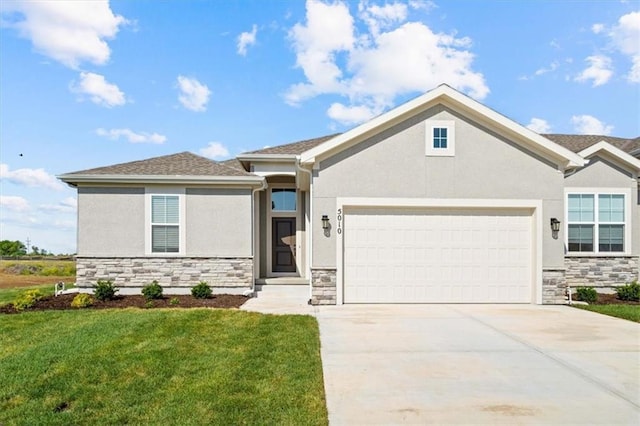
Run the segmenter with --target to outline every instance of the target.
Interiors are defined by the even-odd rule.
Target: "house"
[[[312,304],[375,303],[564,303],[567,286],[586,285],[607,288],[638,279],[640,247],[640,212],[638,182],[640,141],[600,136],[540,135],[443,84],[429,92],[344,133],[245,153],[229,161],[215,162],[187,152],[65,174],[58,177],[78,190],[78,232],[77,285],[88,292],[97,279],[112,279],[122,292],[139,292],[143,285],[157,279],[168,293],[185,293],[198,281],[206,281],[219,293],[251,292],[256,284],[286,282],[308,284]]]

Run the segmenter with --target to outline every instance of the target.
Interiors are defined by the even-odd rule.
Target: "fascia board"
[[[579,155],[586,158],[594,155],[602,151],[606,152],[620,161],[626,166],[632,168],[636,173],[640,172],[640,160],[623,151],[616,147],[605,141],[601,141],[579,152]]]
[[[247,154],[245,155],[240,155],[236,158],[240,161],[255,162],[269,162],[273,161],[280,162],[295,162],[297,156],[293,154]]]

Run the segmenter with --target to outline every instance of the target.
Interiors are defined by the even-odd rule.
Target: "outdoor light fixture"
[[[321,221],[322,219],[322,229],[326,231],[327,230],[329,229],[329,219],[327,215],[323,215]]]
[[[551,218],[550,220],[550,224],[552,232],[552,237],[555,239],[559,238],[558,237],[558,233],[560,229],[560,224],[561,222],[556,218]]]

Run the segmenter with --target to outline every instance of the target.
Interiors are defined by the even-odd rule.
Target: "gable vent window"
[[[151,245],[153,253],[179,253],[180,220],[179,197],[176,195],[153,195],[151,198]]]
[[[426,139],[425,143],[426,149],[426,156],[455,156],[455,122],[451,120],[432,120],[430,121],[426,121],[426,127],[425,131]]]

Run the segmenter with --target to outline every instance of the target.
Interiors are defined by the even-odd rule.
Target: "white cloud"
[[[534,117],[526,127],[531,130],[537,133],[548,133],[551,131],[551,127],[546,120]]]
[[[238,36],[237,47],[237,53],[245,57],[247,52],[247,47],[252,46],[256,43],[257,26],[253,24],[251,32],[243,32]]]
[[[627,75],[627,79],[633,83],[640,83],[640,11],[624,15],[618,20],[618,24],[611,29],[609,35],[614,45],[619,51],[630,59],[632,63],[631,69]]]
[[[91,1],[17,1],[3,2],[2,8],[3,14],[3,24],[16,29],[21,36],[31,41],[36,51],[61,63],[76,70],[81,62],[88,62],[98,65],[103,65],[109,60],[111,51],[106,41],[115,37],[120,27],[128,23],[124,17],[114,14],[110,8],[108,0],[93,0]]]
[[[388,3],[383,6],[375,5],[369,5],[369,1],[361,1],[358,6],[359,12],[359,16],[367,25],[371,33],[374,37],[378,36],[381,29],[386,29],[390,28],[395,24],[403,22],[406,20],[408,11],[406,5],[402,3]]]
[[[598,34],[602,32],[604,29],[604,25],[601,23],[597,23],[592,25],[591,30],[594,34]]]
[[[157,133],[135,132],[127,128],[117,129],[110,129],[108,130],[101,128],[96,129],[96,134],[116,141],[122,137],[126,139],[131,143],[140,143],[163,144],[167,140],[166,136]]]
[[[537,70],[533,73],[537,76],[545,74],[551,72],[555,71],[558,68],[559,64],[556,60],[550,64],[548,68],[544,68],[544,67]]]
[[[43,169],[30,169],[26,168],[14,170],[10,170],[8,164],[0,164],[0,179],[6,180],[14,184],[32,187],[41,187],[56,190],[61,190],[65,188],[63,184],[53,176],[49,174]]]
[[[575,79],[575,81],[582,82],[592,81],[592,87],[596,87],[607,83],[613,74],[612,62],[610,58],[604,55],[594,55],[586,58],[585,61],[591,65],[584,70]]]
[[[44,204],[37,206],[40,210],[56,212],[65,213],[71,213],[77,211],[77,199],[74,197],[68,197],[55,204]]]
[[[369,120],[382,112],[381,110],[380,110],[362,105],[349,107],[339,103],[334,103],[328,108],[327,114],[330,118],[342,124],[349,125],[361,123]]]
[[[0,206],[4,209],[15,212],[21,212],[19,213],[25,212],[31,210],[28,202],[25,198],[18,196],[10,196],[0,195]]]
[[[213,159],[221,159],[225,158],[229,156],[229,152],[227,148],[222,144],[218,142],[211,142],[204,148],[200,149],[200,154],[208,158]]]
[[[610,135],[613,129],[613,125],[607,125],[596,118],[590,115],[580,115],[578,116],[572,116],[571,122],[574,127],[574,131],[579,134],[592,135]]]
[[[178,87],[180,91],[179,100],[182,105],[189,110],[199,112],[206,111],[206,106],[209,100],[211,92],[207,86],[201,83],[196,78],[190,78],[180,75],[177,77]]]
[[[423,10],[427,11],[428,12],[438,7],[437,4],[430,0],[409,0],[408,4],[412,9]]]
[[[96,104],[107,107],[111,107],[124,105],[126,101],[124,93],[119,89],[117,85],[107,82],[104,76],[89,72],[80,72],[80,82],[73,82],[70,86],[71,91],[80,95],[81,97],[88,96],[90,100]]]
[[[285,101],[293,106],[321,94],[337,94],[349,99],[349,106],[342,103],[332,105],[327,112],[335,119],[343,117],[341,121],[353,123],[358,116],[367,117],[366,110],[379,112],[393,105],[395,97],[416,92],[425,92],[444,82],[481,100],[490,92],[482,75],[472,70],[474,55],[470,52],[471,42],[470,38],[434,32],[422,22],[407,22],[407,7],[399,2],[388,3],[384,6],[374,6],[365,1],[360,3],[358,18],[366,24],[367,31],[357,31],[355,20],[345,3],[338,1],[328,4],[308,0],[305,23],[298,23],[290,30],[289,35],[296,53],[296,64],[304,73],[306,81],[290,86],[285,95]]]

